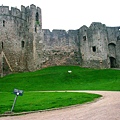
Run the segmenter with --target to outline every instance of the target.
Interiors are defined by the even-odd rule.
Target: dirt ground
[[[86,92],[100,94],[104,96],[98,100],[94,102],[81,105],[71,107],[57,110],[47,111],[43,112],[39,112],[23,115],[18,116],[14,116],[0,117],[0,120],[120,120],[120,92],[102,91],[88,91]],[[81,91],[76,91],[79,92]]]

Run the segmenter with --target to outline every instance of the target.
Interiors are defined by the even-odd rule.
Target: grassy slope
[[[94,100],[96,98],[100,97],[100,95],[91,94],[83,93],[70,93],[64,92],[60,93],[56,92],[47,93],[49,92],[44,93],[38,92],[25,92],[23,96],[21,97],[20,95],[17,99],[17,101],[14,110],[14,112],[20,112],[40,110],[55,108],[68,106],[77,104],[81,104],[86,102]],[[12,106],[15,95],[14,95],[10,93],[7,93],[3,92],[5,93],[0,93],[0,96],[2,96],[2,99],[0,99],[0,113],[4,113],[6,111],[10,111],[10,110]]]
[[[17,99],[17,103],[15,107],[15,112],[27,111],[34,110],[40,110],[44,109],[53,108],[71,105],[84,103],[84,102],[93,100],[93,99],[101,96],[97,95],[79,93],[46,93],[32,92],[28,92],[26,91],[53,90],[116,90],[120,90],[119,84],[120,86],[120,71],[118,70],[104,69],[106,70],[98,70],[85,68],[81,68],[77,66],[58,66],[56,67],[51,67],[34,72],[26,73],[12,74],[2,78],[0,78],[0,113],[4,113],[6,111],[10,110],[14,99],[14,95],[12,92],[14,88],[21,89],[25,91],[24,96]],[[68,70],[72,70],[72,74],[68,73]]]
[[[35,72],[27,73],[14,74],[6,76],[7,77],[0,78],[0,91],[4,92],[13,91],[14,88],[22,89],[22,90],[26,91],[30,91],[49,90],[118,90],[119,92],[120,88],[119,86],[120,84],[120,71],[118,70],[107,69],[101,70],[91,69],[85,68],[81,68],[77,66],[57,66],[55,67],[51,67],[40,70]],[[68,73],[68,70],[72,70],[72,74]]]

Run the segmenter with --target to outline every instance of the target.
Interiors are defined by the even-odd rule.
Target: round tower
[[[28,33],[26,17],[25,11],[25,7],[23,6],[21,7],[21,11],[18,9],[13,7],[12,6],[10,11],[8,6],[0,6],[0,37],[0,63],[1,67],[0,70],[2,75],[6,74],[10,72],[23,71],[27,70],[26,57],[26,47],[28,42],[26,41],[28,40],[27,37]]]
[[[32,36],[31,35],[32,39],[32,46],[33,44],[32,49],[33,53],[32,60],[33,58],[32,66],[32,68],[30,64],[31,69],[36,70],[36,69],[40,69],[42,64],[44,60],[43,53],[42,54],[43,44],[43,38],[44,40],[42,29],[42,24],[41,13],[41,9],[32,4],[31,6],[30,4],[30,9],[27,9],[28,13],[29,13],[28,17],[27,21],[28,19],[28,24],[29,32]]]
[[[31,6],[30,4],[30,8],[29,15],[30,13],[29,19],[28,23],[29,21],[29,31],[33,33],[39,33],[42,29],[42,23],[41,14],[41,10],[38,6],[36,9],[36,6],[32,4]]]

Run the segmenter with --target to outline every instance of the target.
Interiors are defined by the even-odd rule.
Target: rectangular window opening
[[[92,48],[93,52],[96,52],[96,46],[93,46]]]
[[[37,34],[37,28],[35,26],[35,31]]]
[[[21,43],[22,48],[24,48],[25,44],[25,42],[23,40]]]
[[[2,50],[3,48],[3,41],[2,43]]]
[[[3,20],[3,27],[5,27],[5,20]]]

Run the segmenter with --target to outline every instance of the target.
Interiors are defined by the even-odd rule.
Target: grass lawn
[[[23,96],[18,96],[14,110],[14,112],[20,112],[42,110],[48,109],[55,108],[63,107],[77,104],[81,104],[86,102],[94,100],[96,98],[101,97],[100,95],[84,93],[77,93],[61,92],[25,92]],[[0,114],[2,114],[7,111],[10,111],[12,106],[15,95],[14,95],[11,93],[3,92],[5,93],[0,93],[1,98],[0,101]]]
[[[97,95],[78,93],[55,93],[41,93],[36,91],[61,90],[103,90],[120,91],[120,72],[119,70],[107,69],[100,69],[102,70],[95,69],[81,68],[78,66],[57,66],[55,67],[51,67],[40,70],[33,72],[19,73],[9,75],[2,78],[0,78],[0,113],[4,113],[5,111],[9,111],[11,108],[15,95],[13,94],[12,93],[15,87],[16,88],[22,90],[24,90],[24,94],[23,96],[18,98],[17,103],[15,107],[15,112],[29,111],[40,110],[59,107],[72,105],[75,104],[79,104],[90,101],[97,97],[101,97]],[[69,74],[68,72],[69,70],[73,71]]]
[[[99,70],[95,69],[81,68],[78,66],[58,66],[54,67],[51,67],[40,70],[35,72],[21,73],[17,74],[13,74],[0,78],[0,91],[9,92],[13,91],[14,87],[15,88],[21,89],[25,91],[30,91],[55,90],[110,90],[119,91],[120,89],[120,70],[107,69]],[[72,71],[72,73],[68,73],[68,69]]]

